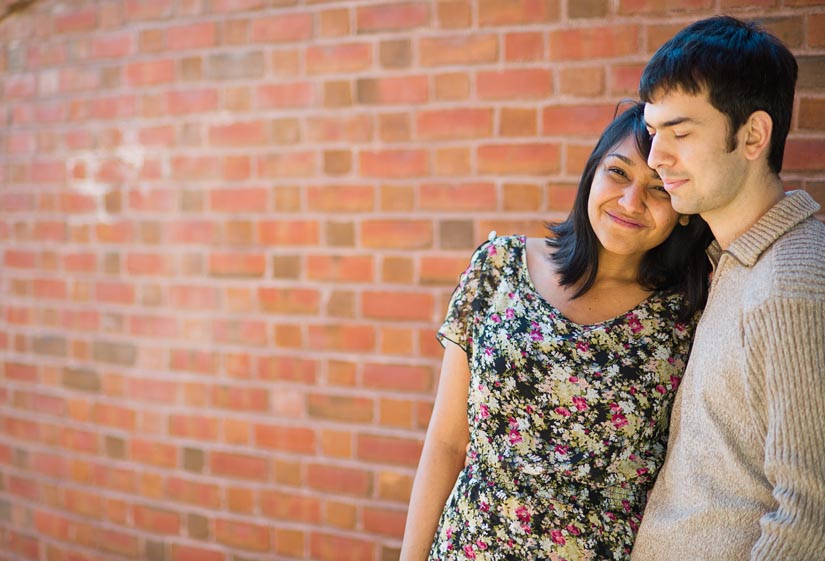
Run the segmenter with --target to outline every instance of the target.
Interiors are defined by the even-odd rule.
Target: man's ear
[[[742,128],[742,144],[745,157],[749,160],[756,160],[763,154],[767,157],[773,125],[770,115],[766,111],[758,110],[751,114]]]

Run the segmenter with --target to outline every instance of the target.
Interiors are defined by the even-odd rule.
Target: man
[[[710,296],[695,338],[691,357],[673,409],[668,453],[648,504],[633,552],[633,561],[710,561],[723,560],[822,561],[825,557],[825,226],[813,217],[819,207],[805,192],[784,193],[779,174],[791,117],[797,65],[792,55],[777,39],[755,25],[727,17],[716,17],[693,23],[660,48],[648,64],[641,79],[640,96],[646,102],[645,117],[653,141],[648,163],[660,174],[677,212],[698,213],[708,222],[716,239],[707,251],[714,264]]]

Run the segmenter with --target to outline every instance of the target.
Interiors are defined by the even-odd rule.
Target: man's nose
[[[672,155],[669,149],[661,135],[654,135],[651,139],[651,149],[647,161],[649,166],[654,169],[658,169],[661,167],[667,167],[672,164]]]

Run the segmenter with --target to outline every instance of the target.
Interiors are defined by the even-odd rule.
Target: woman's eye
[[[663,185],[654,185],[650,188],[656,191],[664,194],[668,196],[669,198],[669,194],[666,190]]]
[[[624,178],[628,177],[624,170],[620,168],[615,167],[611,167],[607,169],[609,172],[620,176]]]

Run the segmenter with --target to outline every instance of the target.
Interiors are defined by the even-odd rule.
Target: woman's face
[[[670,197],[657,173],[648,166],[644,158],[639,154],[632,136],[628,137],[608,151],[599,164],[593,180],[588,201],[588,217],[603,251],[619,256],[640,257],[666,240],[674,228],[680,216],[671,206]]]

